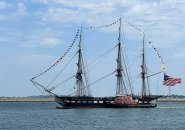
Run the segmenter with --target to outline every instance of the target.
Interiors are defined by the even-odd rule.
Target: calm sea
[[[139,108],[127,109],[106,109],[102,108],[76,109],[56,109],[56,103],[39,103],[21,102],[15,103],[17,102],[0,102],[0,130],[51,130],[185,130],[185,103],[173,103],[169,102],[165,103],[159,103],[157,108],[149,108],[143,109]]]

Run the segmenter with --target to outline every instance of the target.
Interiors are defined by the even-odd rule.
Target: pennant
[[[162,67],[162,72],[165,73],[165,64],[157,49],[157,48],[152,45],[150,41],[149,43],[157,54],[158,58],[159,57]]]
[[[162,63],[162,72],[165,73],[165,65],[166,64]]]
[[[98,29],[102,28],[109,27],[118,22],[120,21],[118,20],[110,24],[98,26],[96,27],[91,27],[93,26],[89,27],[83,27],[83,29]]]
[[[78,29],[74,39],[73,40],[72,45],[71,43],[68,49],[63,55],[63,56],[59,58],[59,61],[58,59],[56,63],[55,63],[43,72],[39,74],[40,75],[33,77],[35,78],[39,77],[47,72],[52,68],[56,66],[66,55],[69,51],[76,41],[76,39],[77,39],[79,35],[80,29]],[[118,21],[122,19],[120,19],[118,20],[117,21],[107,25],[103,25],[96,27],[90,27],[86,28],[88,27],[82,27],[85,29],[93,29],[107,27],[111,26],[115,23],[120,22]]]

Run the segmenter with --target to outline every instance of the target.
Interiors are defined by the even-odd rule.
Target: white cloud
[[[94,22],[95,23],[103,23],[104,20],[104,23],[107,19],[107,17],[105,19],[101,19],[101,18],[106,16],[105,13],[108,16],[113,12],[116,10],[116,6],[118,5],[118,2],[102,1],[98,1],[92,2],[81,0],[83,1],[78,0],[74,1],[69,1],[65,0],[61,1],[60,0],[56,0],[51,2],[47,12],[46,11],[43,20],[46,21],[52,21],[64,23],[76,23],[74,22],[85,24],[90,22],[90,23]],[[114,17],[115,18],[113,14],[111,17],[113,21]]]
[[[48,12],[43,19],[43,20],[47,22],[47,21],[51,21],[64,23],[73,22],[82,22],[84,20],[84,16],[82,12],[80,11],[75,11],[71,9],[55,8],[49,8]]]
[[[0,10],[5,10],[10,8],[13,7],[12,4],[7,3],[3,1],[0,1]],[[7,13],[6,15],[3,13],[1,13],[0,16],[0,21],[9,19],[10,15],[7,16]]]
[[[40,45],[44,45],[53,46],[59,44],[59,40],[55,38],[51,37],[44,37],[46,38],[42,38],[42,40],[40,44]]]
[[[15,41],[17,41],[18,42],[23,34],[23,32],[19,30],[9,29],[8,30],[5,26],[4,29],[2,26],[0,29],[1,34],[0,37],[0,44],[16,44]]]
[[[66,0],[54,0],[50,1],[46,0],[32,0],[32,2],[37,3],[47,4],[46,7],[47,11],[38,9],[31,12],[27,9],[28,4],[19,2],[17,5],[17,10],[14,12],[16,13],[0,15],[0,20],[10,20],[22,17],[30,17],[30,15],[35,16],[39,19],[41,17],[43,21],[38,21],[46,24],[50,22],[62,23],[62,26],[68,25],[72,25],[74,22],[80,25],[89,26],[93,26],[106,24],[116,20],[121,16],[123,19],[127,19],[140,28],[146,32],[147,38],[158,46],[163,47],[173,47],[179,41],[183,39],[185,31],[185,22],[184,18],[185,10],[184,11],[185,5],[181,2],[172,0],[170,1],[160,1],[158,2],[154,1],[122,0],[108,1],[110,0],[101,1],[97,1],[93,0],[89,1],[83,0],[76,0],[72,1]],[[26,40],[23,46],[53,46],[59,44],[59,40],[56,36],[44,35],[39,33],[38,35],[41,35],[42,38],[38,38],[38,36],[33,37],[33,34],[30,34],[30,40],[27,36]],[[129,31],[133,38],[133,33],[138,32],[133,30],[134,31]],[[0,4],[0,8],[4,8],[6,4],[1,5],[2,1]],[[109,29],[104,31],[110,31]]]
[[[0,1],[0,10],[4,9],[8,6],[7,5],[4,1]]]
[[[66,40],[63,36],[60,31],[70,31],[65,28],[61,28],[66,25],[73,25],[68,27],[71,28],[75,27],[74,23],[79,25],[90,26],[103,25],[111,22],[117,20],[121,15],[123,19],[130,20],[133,24],[142,29],[146,32],[147,40],[152,42],[155,46],[160,47],[159,50],[166,50],[164,51],[159,51],[165,54],[167,58],[175,60],[179,60],[178,66],[183,65],[184,60],[180,60],[178,59],[184,59],[185,55],[182,49],[185,46],[183,45],[185,30],[185,9],[185,1],[169,0],[159,0],[154,1],[140,0],[116,0],[112,1],[108,0],[71,0],[32,0],[33,3],[27,0],[24,0],[24,2],[11,2],[15,4],[12,7],[10,4],[0,0],[0,10],[4,10],[0,15],[0,20],[8,20],[12,22],[11,26],[5,24],[1,24],[1,29],[5,25],[5,31],[1,30],[0,43],[11,43],[18,46],[14,49],[7,52],[6,53],[12,54],[12,51],[17,51],[21,53],[22,57],[18,60],[14,60],[16,64],[25,63],[23,68],[30,65],[33,71],[33,64],[35,68],[37,68],[39,73],[41,67],[44,63],[47,64],[49,60],[53,61],[54,57],[47,55],[41,55],[37,54],[33,55],[25,54],[25,50],[27,54],[28,53],[32,53],[36,51],[40,52],[39,47],[43,47],[48,46],[51,48],[51,46],[55,46],[62,43],[61,39]],[[37,47],[39,48],[20,48],[24,51],[15,50],[20,47]],[[133,38],[133,33],[138,32],[132,29],[129,34]],[[21,29],[22,33],[18,34],[15,30]],[[7,29],[15,26],[12,25],[19,26],[15,29]],[[6,34],[3,32],[12,32],[12,34]],[[169,60],[169,64],[177,64],[170,61]],[[168,70],[173,72],[174,68]],[[6,62],[10,65],[13,62]],[[26,28],[27,25],[31,25],[30,27]],[[62,26],[60,29],[56,27]],[[123,31],[127,32],[130,30],[125,30]],[[12,9],[8,10],[9,6]],[[176,51],[179,54],[175,54]],[[47,29],[42,29],[45,27]],[[51,29],[46,27],[51,27]],[[37,63],[32,63],[34,61]],[[7,58],[4,60],[7,61]],[[125,26],[125,22],[123,26]]]
[[[140,14],[138,15],[145,13],[149,13],[153,12],[153,8],[154,9],[159,5],[155,2],[151,2],[147,3],[138,3],[131,7],[130,12],[131,13]]]
[[[112,1],[108,0],[100,1],[93,0],[89,1],[83,0],[76,0],[72,1],[66,0],[54,0],[50,1],[46,0],[31,0],[35,3],[40,3],[47,4],[46,9],[48,11],[39,10],[39,9],[32,12],[32,15],[41,16],[44,23],[52,22],[61,23],[63,25],[67,24],[78,23],[80,27],[82,25],[88,26],[93,25],[91,26],[102,25],[118,19],[121,15],[123,19],[127,19],[140,28],[144,30],[147,34],[148,39],[154,41],[158,46],[169,47],[173,47],[176,42],[183,39],[185,31],[185,22],[184,18],[185,10],[182,9],[185,8],[185,5],[183,1],[170,0],[170,1],[166,0],[158,1],[145,1],[131,0],[133,1],[125,0],[118,0]],[[25,15],[27,12],[29,18],[29,11],[24,3],[18,3],[18,11],[19,15]],[[51,39],[47,41],[57,44],[57,40],[51,40]],[[0,15],[0,19],[4,19],[5,17]]]
[[[21,15],[25,15],[26,13],[26,5],[25,7],[24,3],[18,3],[18,13]]]
[[[0,10],[2,10],[13,7],[13,5],[9,3],[7,3],[4,1],[0,1]]]
[[[174,58],[185,59],[185,52],[180,52],[182,53],[178,53],[174,54]]]
[[[20,45],[23,47],[32,47],[47,46],[55,46],[61,43],[59,39],[52,37],[41,37],[34,35],[36,36],[31,36],[27,37],[27,38],[23,44]]]
[[[24,37],[23,44],[20,45],[23,47],[32,47],[47,46],[55,46],[62,43],[61,38],[61,34],[60,30],[59,32],[54,31],[50,28],[46,28],[41,30],[39,29],[34,30],[34,29],[30,32],[24,34]]]
[[[34,65],[44,64],[46,65],[47,64],[51,64],[51,62],[52,62],[58,57],[51,55],[37,54],[27,54],[29,55],[25,55],[19,58],[20,62],[22,61],[23,62],[24,60],[24,63],[31,64],[32,64],[32,66],[34,61]]]
[[[0,21],[4,20],[6,18],[2,15],[0,15]]]
[[[95,11],[101,13],[101,12],[105,12],[107,13],[114,10],[115,8],[115,3],[118,3],[116,2],[111,2],[107,0],[103,1],[93,1],[89,2],[91,1],[81,0],[70,1],[68,0],[54,0],[53,3],[55,4],[59,4],[63,5],[67,7],[75,8],[75,7],[79,9],[85,9],[91,11]]]
[[[33,3],[37,3],[48,4],[48,0],[32,0]]]
[[[13,3],[9,3],[1,2],[0,0],[0,10],[2,10],[2,9],[6,11],[0,14],[0,20],[3,21],[7,21],[20,19],[20,15],[21,17],[26,15],[27,11],[26,13],[26,6],[25,4],[21,2],[12,4]]]

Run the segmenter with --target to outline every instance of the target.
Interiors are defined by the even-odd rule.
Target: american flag
[[[164,73],[164,78],[163,85],[168,86],[174,86],[180,83],[181,83],[181,78],[177,78],[171,77],[165,74]]]

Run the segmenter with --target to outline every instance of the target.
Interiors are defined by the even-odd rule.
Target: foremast
[[[116,73],[117,81],[116,92],[116,96],[120,96],[127,95],[128,93],[127,89],[123,80],[123,73],[122,58],[122,54],[121,39],[121,26],[122,22],[120,17],[119,21],[120,20],[119,32],[118,43],[118,47],[117,62],[117,70],[116,68],[117,75]]]
[[[88,87],[87,82],[87,80],[84,84],[84,80],[86,80],[86,78],[84,79],[83,77],[87,76],[85,74],[84,65],[82,51],[82,29],[81,27],[80,34],[80,38],[78,48],[78,57],[77,68],[77,72],[75,78],[76,76],[76,88],[77,86],[76,90],[77,88],[76,92],[76,96],[91,96],[90,88]]]

